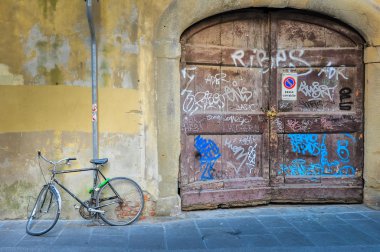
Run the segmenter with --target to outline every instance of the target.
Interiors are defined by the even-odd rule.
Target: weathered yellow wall
[[[380,113],[378,101],[380,100],[380,47],[370,47],[365,50],[366,74],[366,85],[365,89],[366,93],[365,108],[365,137],[366,141],[365,148],[365,169],[364,171],[365,187],[364,199],[367,204],[375,208],[380,209],[380,138],[379,134],[380,128]]]
[[[162,0],[158,1],[144,0],[100,0],[94,9],[98,41],[98,53],[100,156],[110,157],[110,163],[104,170],[111,176],[121,175],[135,178],[151,197],[146,214],[168,214],[178,212],[180,201],[177,194],[177,180],[179,165],[179,73],[178,69],[180,54],[179,38],[184,30],[196,22],[212,15],[241,8],[260,7],[305,9],[335,17],[350,25],[363,35],[371,49],[366,50],[366,66],[366,131],[365,162],[366,196],[374,205],[379,202],[380,182],[378,155],[380,151],[379,136],[380,123],[376,116],[376,103],[378,99],[378,57],[374,56],[380,45],[380,0],[337,0],[331,1],[309,0]],[[92,155],[91,130],[91,78],[90,37],[84,1],[42,0],[1,0],[0,7],[0,93],[0,201],[2,208],[0,218],[25,218],[30,196],[35,196],[42,182],[35,157],[39,148],[50,157],[77,156],[79,160],[73,167],[86,166]],[[64,182],[83,197],[90,181],[88,174],[63,175]],[[67,207],[62,214],[66,217],[79,218],[72,206],[74,202],[66,197]]]
[[[73,162],[73,167],[89,166],[88,160],[92,158],[91,81],[90,35],[86,14],[86,3],[82,1],[46,0],[22,1],[2,0],[0,6],[0,28],[3,33],[0,42],[0,177],[3,182],[0,189],[0,203],[2,207],[0,218],[25,218],[27,205],[32,196],[36,196],[42,182],[36,159],[36,151],[40,149],[49,157],[58,159],[67,156],[78,156],[78,162]],[[99,123],[99,141],[100,157],[108,157],[110,161],[105,170],[108,176],[128,176],[140,183],[151,202],[147,202],[146,214],[153,214],[158,193],[157,181],[158,181],[156,158],[154,154],[154,143],[150,148],[145,132],[150,131],[154,134],[154,117],[147,118],[143,112],[146,106],[144,99],[144,93],[153,94],[153,45],[154,27],[169,1],[153,2],[143,1],[101,0],[99,5],[95,0],[93,11],[95,19],[98,47]],[[76,192],[85,198],[92,174],[61,175],[63,181]],[[72,206],[74,201],[64,196],[69,203],[63,213],[65,217],[80,218]]]
[[[0,110],[2,123],[0,125],[0,132],[30,132],[51,130],[92,132],[91,109],[91,89],[80,87],[61,86],[4,86],[0,88],[2,96]],[[139,124],[141,112],[139,104],[139,95],[136,90],[130,89],[100,88],[99,93],[99,127],[100,132],[118,132],[132,134],[139,134]]]

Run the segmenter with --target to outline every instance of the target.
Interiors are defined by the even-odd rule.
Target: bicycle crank
[[[104,214],[105,212],[106,211],[94,209],[92,208],[88,208],[88,211],[91,213],[99,213]]]
[[[79,209],[79,213],[81,216],[83,218],[87,220],[90,220],[94,214],[94,213],[89,212],[87,208],[86,208],[82,205],[80,205]],[[89,201],[84,202],[87,204],[88,202]]]

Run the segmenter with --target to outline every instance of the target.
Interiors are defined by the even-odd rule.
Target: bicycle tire
[[[116,177],[111,179],[110,179],[106,185],[100,189],[96,199],[96,209],[104,211],[104,213],[99,213],[100,218],[105,222],[110,225],[115,226],[122,226],[130,224],[137,220],[142,213],[144,206],[144,198],[143,191],[137,183],[131,179],[124,177]],[[116,195],[115,190],[117,193]]]
[[[44,234],[51,230],[57,222],[60,214],[60,205],[58,193],[49,185],[45,185],[40,192],[35,204],[31,212],[28,217],[26,228],[26,232],[30,235],[37,236]]]

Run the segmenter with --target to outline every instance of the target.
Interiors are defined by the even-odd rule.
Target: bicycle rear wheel
[[[105,186],[101,188],[97,196],[96,203],[97,209],[105,212],[98,215],[108,224],[120,226],[123,225],[127,225],[133,222],[138,219],[142,212],[144,207],[144,198],[143,193],[140,187],[136,182],[131,179],[123,177],[117,177],[109,180]]]
[[[52,229],[56,223],[59,217],[60,213],[59,201],[57,193],[51,186],[45,185],[42,189],[30,214],[28,217],[26,228],[26,232],[31,235],[38,236],[46,233]]]

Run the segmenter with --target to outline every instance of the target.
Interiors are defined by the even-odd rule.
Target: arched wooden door
[[[286,202],[356,202],[362,201],[363,132],[363,77],[362,40],[356,33],[332,20],[290,11],[268,11],[248,10],[216,16],[203,21],[188,29],[181,38],[182,49],[181,66],[181,135],[180,190],[183,209],[212,208],[220,206],[233,206],[263,204],[271,201]]]

